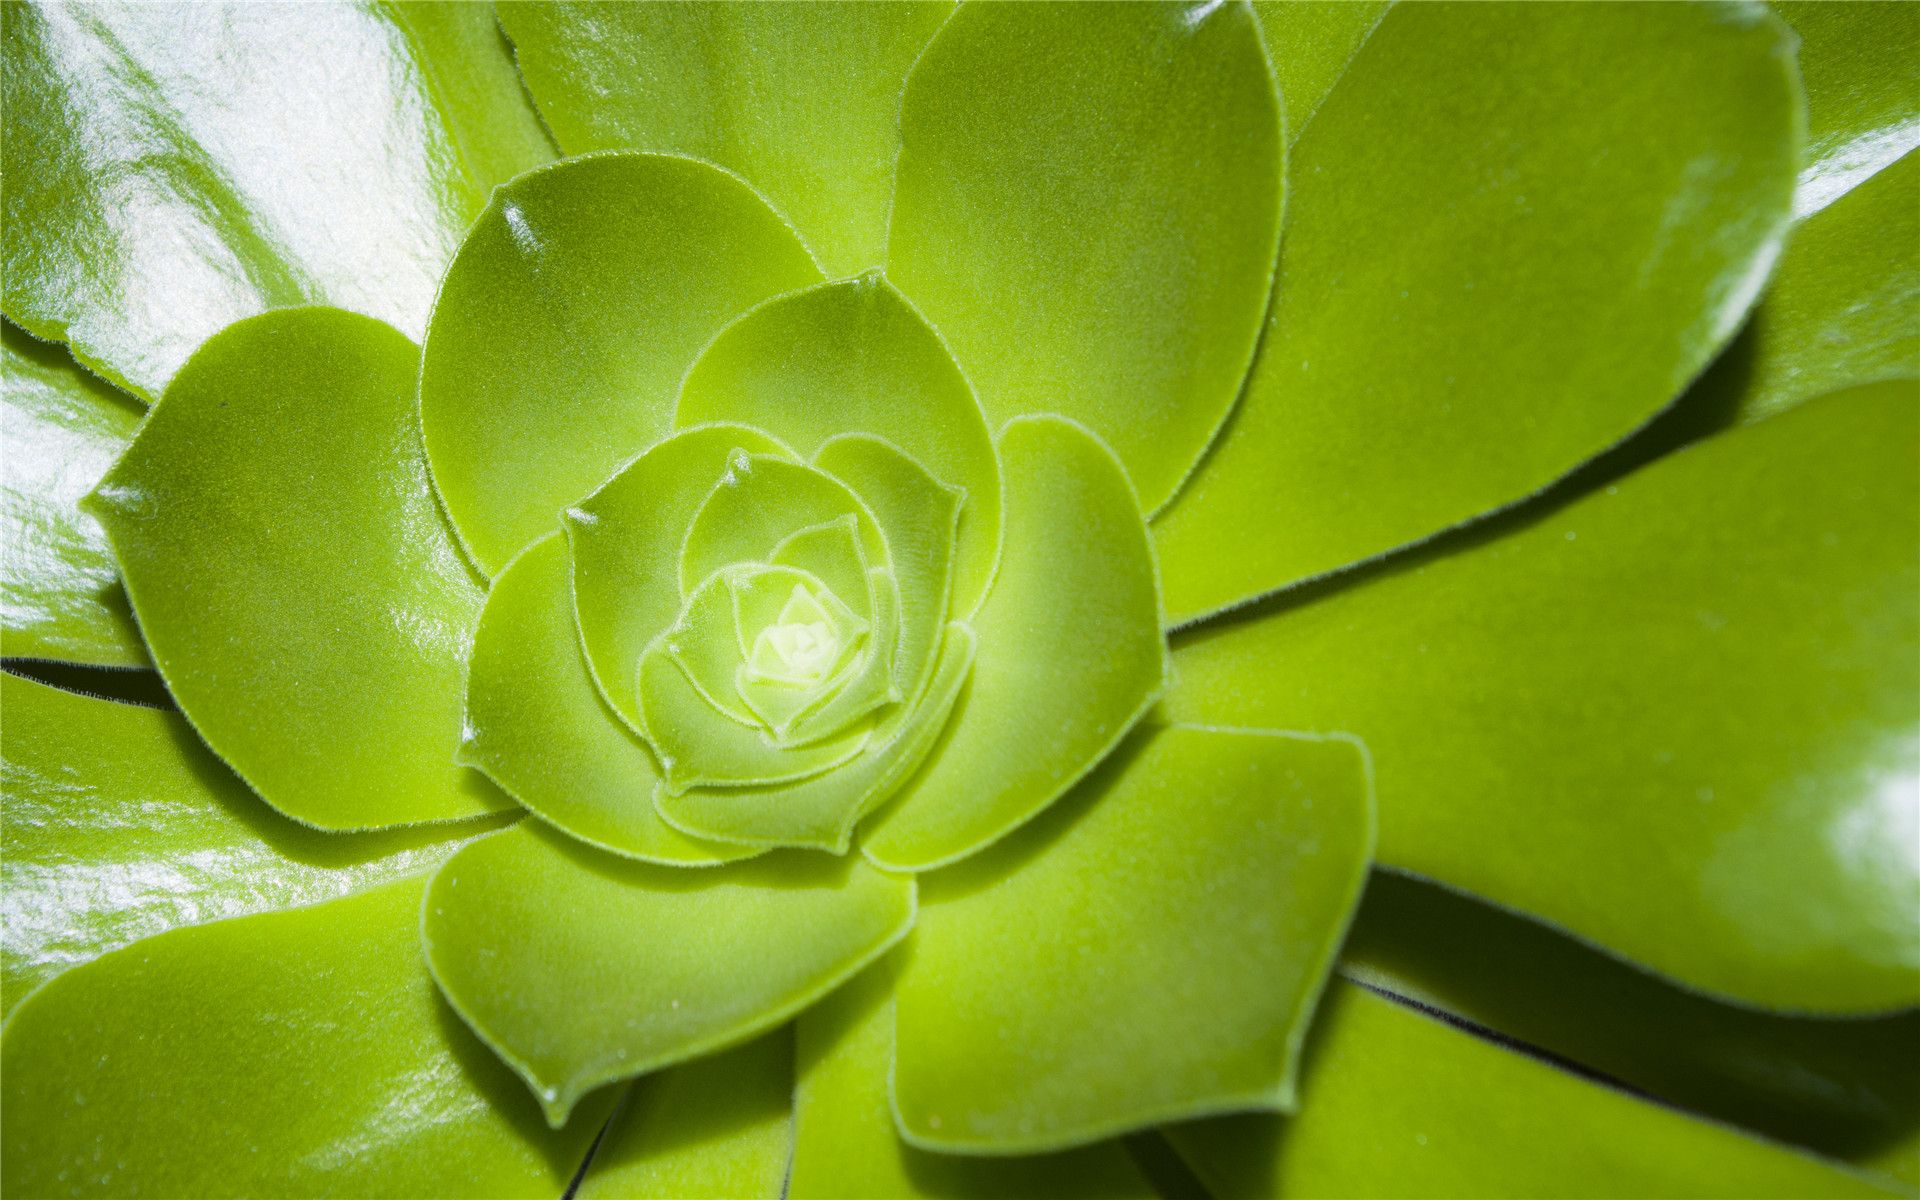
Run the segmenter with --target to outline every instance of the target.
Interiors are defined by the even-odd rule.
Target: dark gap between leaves
[[[574,1200],[579,1189],[606,1136],[625,1109],[631,1094],[630,1088],[621,1098],[599,1130],[562,1195],[560,1200]]]
[[[1158,1129],[1148,1129],[1123,1137],[1122,1147],[1161,1200],[1214,1200],[1211,1193]]]
[[[177,706],[157,672],[147,668],[93,666],[34,658],[9,657],[0,659],[0,670],[65,691],[98,699],[169,711],[177,711]]]

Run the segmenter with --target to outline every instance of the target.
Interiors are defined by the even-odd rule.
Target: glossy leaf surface
[[[315,906],[167,932],[63,975],[24,1004],[5,1026],[1,1177],[8,1195],[158,1195],[554,1196],[566,1186],[615,1098],[605,1092],[584,1103],[568,1129],[552,1133],[519,1083],[441,1001],[420,959],[416,928],[424,880],[415,876]]]
[[[680,157],[615,153],[563,161],[498,189],[460,247],[436,298],[420,379],[421,414],[436,484],[466,548],[489,576],[554,525],[562,512],[667,433],[676,386],[709,338],[747,309],[776,294],[818,282],[820,273],[789,227],[742,181],[708,165]]]
[[[1180,623],[1386,551],[1527,496],[1621,439],[1669,403],[1735,331],[1768,277],[1786,231],[1800,131],[1788,32],[1762,10],[1669,6],[1409,4],[1388,11],[1292,151],[1284,249],[1260,356],[1229,430],[1154,530],[1171,616]]]
[[[1296,1117],[1239,1116],[1169,1128],[1168,1136],[1219,1200],[1261,1197],[1433,1196],[1752,1197],[1878,1196],[1883,1190],[1810,1159],[1592,1083],[1447,1027],[1438,1021],[1337,980],[1330,989],[1308,1049],[1300,1112]]]
[[[791,1155],[794,1060],[792,1027],[786,1026],[732,1050],[679,1065],[637,1081],[606,1134],[576,1194],[584,1200],[684,1200],[701,1197],[781,1200]]]
[[[105,526],[155,663],[202,738],[275,808],[303,822],[331,830],[460,818],[511,805],[477,773],[455,765],[468,648],[483,599],[435,504],[412,410],[416,347],[377,320],[330,309],[292,309],[251,318],[220,333],[198,351],[87,504]]]
[[[4,566],[0,571],[0,637],[6,656],[42,658],[109,666],[146,666],[149,661],[102,530],[76,506],[130,441],[145,411],[142,404],[76,365],[63,347],[36,340],[9,322],[0,328],[0,404],[0,436],[7,448],[0,460],[0,532],[4,542]]]
[[[794,851],[695,872],[617,859],[535,825],[476,841],[442,867],[429,890],[422,934],[432,972],[462,1015],[530,1085],[556,1124],[590,1088],[705,1054],[775,1026],[859,970],[903,935],[914,919],[915,884],[873,870],[857,859]]]
[[[882,277],[869,275],[778,298],[751,312],[717,336],[690,369],[680,391],[674,418],[678,428],[714,422],[739,422],[768,432],[810,460],[828,439],[847,433],[869,433],[892,443],[947,486],[965,490],[965,502],[955,556],[954,613],[962,618],[974,610],[990,583],[1000,537],[1000,484],[991,438],[976,398],[935,334]]]
[[[679,153],[716,163],[747,178],[794,225],[828,275],[847,276],[881,263],[895,163],[899,91],[910,67],[953,7],[950,3],[666,4],[615,3],[509,4],[500,13],[531,91],[562,147],[571,155],[614,148]]]
[[[1829,396],[1678,452],[1507,535],[1428,562],[1414,561],[1336,593],[1197,633],[1179,646],[1169,710],[1177,720],[1363,730],[1378,770],[1381,861],[1544,918],[1683,983],[1763,1006],[1864,1013],[1920,1000],[1920,860],[1913,855],[1920,690],[1920,513],[1916,513],[1916,386],[1886,382]]]
[[[1015,1157],[936,1154],[914,1148],[897,1135],[888,1093],[894,1045],[894,957],[888,957],[807,1011],[797,1022],[798,1078],[794,1096],[794,1151],[788,1195],[798,1200],[1147,1200],[1156,1195],[1117,1143],[1108,1142],[1053,1154]]]
[[[1920,1183],[1920,1165],[1910,1147],[1920,1133],[1920,1012],[1873,1019],[1820,1020],[1754,1012],[1689,993],[1532,921],[1423,882],[1384,872],[1374,874],[1342,951],[1341,972],[1598,1070],[1688,1110]]]
[[[863,842],[863,852],[883,868],[921,870],[956,860],[1031,818],[1091,768],[1139,719],[1160,689],[1165,660],[1151,547],[1125,472],[1109,450],[1079,426],[1055,417],[1016,419],[1002,431],[999,449],[1007,512],[1002,562],[993,590],[972,623],[978,639],[973,671],[944,738],[929,763]]]
[[[1284,108],[1287,144],[1292,145],[1389,7],[1392,0],[1253,0],[1253,6]]]
[[[646,746],[626,729],[595,689],[574,627],[571,570],[564,539],[556,532],[526,550],[495,580],[476,631],[467,684],[466,733],[460,749],[460,762],[483,770],[519,802],[573,836],[618,853],[655,862],[700,865],[741,857],[749,852],[688,837],[659,820],[651,799],[660,775]]]
[[[887,256],[888,273],[950,346],[995,425],[1026,413],[1058,413],[1084,422],[1116,450],[1149,512],[1168,501],[1227,414],[1251,357],[1272,278],[1284,165],[1277,97],[1251,12],[1243,4],[1184,5],[984,5],[956,10],[915,67],[900,101],[901,146]]]
[[[155,400],[197,345],[232,322],[277,307],[328,303],[381,319],[420,338],[438,279],[491,187],[553,157],[485,5],[14,5],[7,9],[4,39],[5,311],[38,336],[71,342],[79,360],[142,397]]]
[[[1374,829],[1362,751],[1350,741],[1175,727],[1142,730],[1076,791],[1027,828],[959,867],[924,879],[924,904],[898,988],[893,1095],[903,1136],[922,1148],[978,1154],[1046,1151],[1209,1112],[1293,1108],[1297,1051],[1366,873]]]
[[[1768,291],[1735,349],[1751,355],[1739,378],[1738,415],[1742,421],[1757,420],[1808,399],[1845,386],[1887,378],[1920,376],[1920,153],[1911,153],[1802,221]]]
[[[1854,5],[1785,0],[1772,6],[1801,37],[1799,60],[1807,95],[1808,141],[1795,195],[1795,216],[1803,218],[1820,210],[1920,144],[1920,11],[1904,4],[1874,0]]]
[[[292,822],[264,804],[202,744],[178,713],[83,697],[8,674],[0,677],[0,704],[7,720],[1,767],[7,810],[0,856],[0,912],[4,913],[4,1003],[9,1011],[42,981],[111,950],[175,927],[326,900],[438,865],[483,825],[332,836]]]

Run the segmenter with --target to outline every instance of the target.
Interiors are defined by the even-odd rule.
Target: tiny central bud
[[[816,680],[831,667],[839,651],[839,639],[825,622],[779,624],[768,627],[765,637],[790,676],[797,679]]]

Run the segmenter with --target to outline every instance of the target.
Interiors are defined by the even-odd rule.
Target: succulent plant
[[[1920,8],[1894,5],[995,4],[8,4],[4,4],[6,419],[4,1006],[0,1173],[6,1195],[1173,1196],[1496,1194],[1862,1195],[1920,1186],[1920,78]]]

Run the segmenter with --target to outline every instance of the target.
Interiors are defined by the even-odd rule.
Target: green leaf
[[[7,716],[2,771],[7,810],[0,845],[0,886],[5,902],[4,1003],[9,1012],[35,987],[64,970],[167,929],[325,900],[436,866],[483,826],[438,827],[334,836],[297,824],[266,806],[207,750],[177,713],[83,697],[8,674],[0,677],[0,706]]]
[[[467,1022],[528,1082],[556,1126],[590,1088],[719,1050],[778,1025],[857,972],[902,937],[914,919],[915,883],[875,871],[857,859],[791,851],[695,872],[617,859],[534,825],[479,840],[454,856],[434,877],[423,912],[423,941],[433,974]]]
[[[700,162],[678,157],[613,153],[559,162],[500,187],[466,236],[442,283],[426,340],[420,380],[421,414],[436,484],[465,546],[489,576],[552,527],[561,512],[667,434],[675,388],[702,346],[741,313],[773,295],[819,281],[820,274],[788,226],[742,180]]]
[[[7,315],[42,338],[69,341],[79,361],[144,398],[155,399],[198,345],[233,321],[273,308],[325,303],[361,312],[421,337],[439,277],[492,186],[553,157],[493,23],[490,4],[160,8],[10,4],[4,21],[4,262]]]
[[[1180,623],[1389,550],[1527,496],[1623,438],[1668,404],[1736,331],[1781,252],[1800,144],[1800,108],[1787,31],[1759,7],[1409,4],[1390,9],[1293,148],[1284,249],[1262,350],[1230,430],[1154,528],[1170,613]]]
[[[610,704],[633,729],[645,735],[637,692],[639,658],[655,637],[673,622],[682,604],[679,570],[680,556],[689,525],[708,499],[736,449],[753,454],[778,454],[783,449],[761,432],[741,426],[721,425],[683,431],[651,448],[564,516],[574,567],[573,592],[579,630],[597,685]]]
[[[1051,1151],[1195,1115],[1251,1109],[1292,1110],[1298,1048],[1365,879],[1374,831],[1364,752],[1353,742],[1265,732],[1176,728],[1143,730],[1072,795],[1023,830],[957,868],[924,878],[924,902],[896,995],[897,1027],[892,1092],[903,1137],[924,1149],[973,1154]]]
[[[148,658],[104,536],[94,519],[75,507],[134,436],[145,406],[80,368],[62,346],[38,341],[8,322],[0,327],[0,370],[5,371],[1,431],[8,449],[0,459],[0,530],[7,551],[0,566],[0,631],[6,656],[50,659],[106,666],[147,666]]]
[[[1197,3],[1184,5],[980,5],[957,10],[908,76],[900,111],[901,145],[887,259],[888,274],[949,344],[995,425],[1023,413],[1059,413],[1083,422],[1114,447],[1150,512],[1170,499],[1231,408],[1252,355],[1271,283],[1279,230],[1284,156],[1278,100],[1252,13],[1244,4]]]
[[[744,453],[732,455],[709,485],[709,494],[687,527],[679,561],[679,578],[683,594],[688,594],[712,573],[734,563],[765,561],[791,534],[850,515],[855,517],[867,561],[876,568],[890,564],[887,544],[866,504],[841,481],[816,468],[776,455]]]
[[[531,811],[573,836],[612,851],[648,861],[697,865],[743,857],[748,851],[689,838],[659,820],[651,799],[660,775],[645,745],[628,731],[594,688],[574,627],[570,566],[564,542],[556,532],[522,552],[494,582],[476,631],[467,684],[466,730],[458,760],[480,769]]]
[[[1780,0],[1772,6],[1801,37],[1799,60],[1807,97],[1808,139],[1795,194],[1795,217],[1804,218],[1827,206],[1920,144],[1920,11],[1902,3],[1833,4]]]
[[[23,1004],[4,1027],[0,1183],[8,1195],[141,1194],[192,1196],[550,1196],[564,1188],[616,1098],[607,1092],[589,1099],[566,1130],[551,1133],[525,1091],[440,999],[420,959],[416,930],[424,879],[415,876],[319,905],[165,932],[62,975]]]
[[[1726,399],[1742,421],[1758,420],[1813,397],[1851,385],[1887,378],[1920,376],[1920,153],[1911,153],[1804,220],[1797,230],[1774,281],[1746,330],[1727,355],[1745,355],[1723,385],[1734,390]]]
[[[1898,1169],[1886,1157],[1920,1128],[1920,1011],[1873,1019],[1818,1020],[1762,1013],[1719,1003],[1678,988],[1539,924],[1424,882],[1379,872],[1371,880],[1342,952],[1341,973],[1472,1021],[1613,1077],[1685,1109],[1852,1162]],[[1910,1162],[1905,1179],[1920,1186]]]
[[[1378,766],[1381,861],[1543,918],[1689,986],[1767,1007],[1862,1013],[1920,1002],[1920,857],[1912,853],[1920,698],[1920,515],[1911,501],[1919,488],[1920,388],[1896,381],[1841,392],[1696,444],[1559,509],[1534,513],[1518,531],[1496,529],[1450,555],[1415,557],[1339,591],[1261,610],[1181,639],[1168,711],[1178,720],[1358,731]]]
[[[894,167],[899,90],[910,66],[952,9],[951,3],[694,4],[530,3],[506,5],[500,14],[531,92],[563,148],[570,154],[621,148],[681,153],[716,163],[749,179],[797,229],[825,269],[833,275],[850,275],[881,262]]]
[[[1044,1156],[996,1157],[936,1154],[914,1148],[897,1136],[888,1093],[894,1046],[895,955],[877,964],[803,1014],[798,1022],[798,1083],[794,1095],[794,1153],[788,1193],[795,1200],[934,1198],[954,1200],[1150,1200],[1155,1194],[1117,1142],[1107,1142]]]
[[[966,493],[954,559],[954,613],[963,617],[973,612],[990,584],[1001,537],[1001,487],[991,437],[974,394],[935,335],[882,276],[871,274],[775,299],[750,312],[715,338],[687,373],[675,412],[676,427],[735,421],[767,431],[810,459],[828,439],[848,433],[867,433],[885,439],[950,488]]]
[[[977,643],[971,628],[955,621],[947,626],[934,672],[925,692],[910,704],[898,706],[877,723],[865,750],[857,760],[807,780],[767,787],[691,788],[677,796],[662,790],[655,797],[656,808],[668,823],[693,835],[750,846],[807,847],[845,854],[856,822],[890,798],[922,763],[945,726],[971,669]]]
[[[249,318],[211,338],[182,369],[123,457],[85,503],[105,527],[155,663],[198,733],[269,803],[296,820],[329,830],[453,819],[511,806],[480,774],[455,765],[469,642],[483,599],[435,503],[414,417],[413,388],[419,353],[403,336],[371,318],[329,309],[291,309]]]
[[[688,1196],[781,1199],[791,1156],[794,1056],[791,1025],[732,1050],[683,1064],[636,1082],[623,1108],[616,1114],[575,1194],[583,1200],[681,1200]]]
[[[862,852],[887,869],[924,870],[964,857],[1031,818],[1093,767],[1136,723],[1159,693],[1165,668],[1165,646],[1157,627],[1159,604],[1151,547],[1127,475],[1112,453],[1084,428],[1059,417],[1031,417],[1009,422],[998,448],[1007,503],[1002,563],[993,589],[972,624],[980,639],[972,674],[947,732],[928,765],[867,836]]]
[[[1391,0],[1252,0],[1260,31],[1283,103],[1288,147],[1292,146],[1391,5]]]
[[[1570,1075],[1462,1032],[1338,980],[1330,989],[1308,1048],[1299,1115],[1289,1118],[1247,1115],[1171,1127],[1166,1134],[1219,1200],[1259,1197],[1431,1196],[1526,1197],[1807,1197],[1884,1195],[1882,1189],[1829,1166]]]

